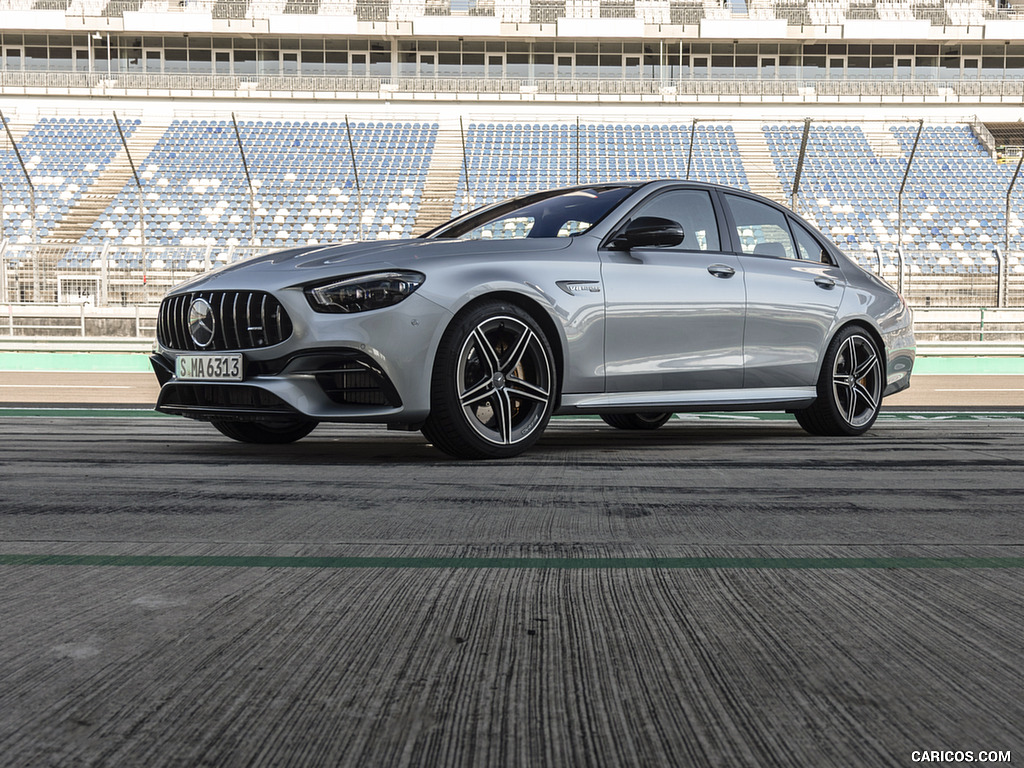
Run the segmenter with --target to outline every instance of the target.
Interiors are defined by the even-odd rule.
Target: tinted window
[[[442,238],[477,239],[507,239],[569,237],[587,231],[620,202],[635,191],[635,187],[618,186],[548,192],[516,199],[476,214],[471,214],[436,232],[432,236]]]
[[[671,220],[681,225],[684,232],[684,240],[677,248],[682,250],[717,251],[721,250],[716,216],[709,193],[702,190],[673,190],[661,194],[643,203],[629,215],[631,219],[643,216],[652,216]]]
[[[797,253],[784,213],[770,206],[747,198],[726,194],[725,196],[735,223],[738,239],[743,253],[762,255],[793,259],[797,258]]]
[[[798,258],[811,261],[831,263],[831,260],[821,245],[813,235],[805,228],[795,221],[791,220],[793,232],[795,237],[798,253]]]

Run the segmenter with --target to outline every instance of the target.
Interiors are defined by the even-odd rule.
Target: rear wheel
[[[827,350],[817,386],[817,398],[811,406],[795,413],[798,423],[812,435],[853,436],[863,434],[874,424],[880,409],[885,382],[885,368],[878,346],[866,331],[858,327],[849,327],[837,334]]]
[[[645,412],[643,413],[617,413],[601,414],[602,420],[609,425],[618,429],[629,430],[653,430],[662,426],[672,417],[672,413]]]
[[[253,421],[211,420],[212,425],[223,434],[228,437],[241,442],[265,444],[282,444],[294,442],[308,435],[318,424],[316,420],[303,419],[297,417],[293,419],[283,419],[271,421]]]
[[[437,448],[455,457],[479,459],[511,457],[523,452],[539,439],[550,418],[557,395],[557,381],[552,350],[539,325],[525,310],[506,302],[494,301],[478,306],[453,322],[439,345],[432,378],[431,395],[431,412],[422,429],[424,434]]]

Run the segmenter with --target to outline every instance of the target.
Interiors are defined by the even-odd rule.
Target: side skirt
[[[777,388],[651,392],[563,394],[557,414],[654,411],[673,412],[691,412],[728,410],[794,410],[808,407],[817,397],[816,387],[794,387],[790,388]]]

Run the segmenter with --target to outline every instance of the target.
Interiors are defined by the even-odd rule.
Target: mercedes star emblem
[[[189,312],[188,329],[192,339],[200,348],[205,348],[212,343],[214,336],[214,326],[215,322],[213,310],[208,301],[202,298],[196,298],[191,304]]]

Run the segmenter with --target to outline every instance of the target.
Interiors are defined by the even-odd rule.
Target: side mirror
[[[617,234],[610,243],[612,247],[621,250],[627,250],[640,247],[670,247],[678,245],[684,241],[684,231],[681,225],[677,222],[659,217],[639,217],[629,222],[624,229]]]

